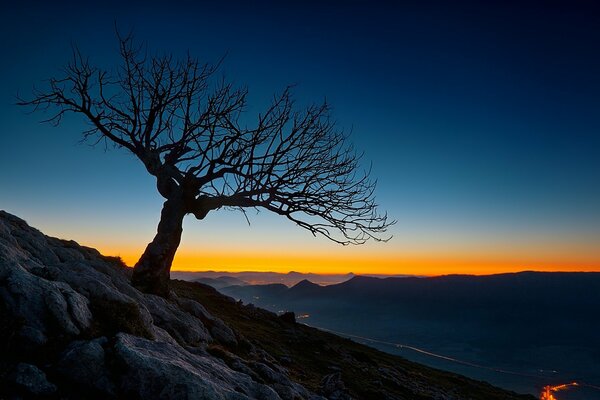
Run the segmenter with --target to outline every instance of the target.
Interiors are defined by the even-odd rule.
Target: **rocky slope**
[[[205,285],[174,280],[170,299],[141,293],[129,284],[129,270],[120,261],[73,242],[49,237],[28,226],[26,222],[0,210],[0,398],[33,398],[66,399],[90,398],[173,399],[336,399],[362,398],[385,399],[531,399],[459,376],[426,368],[329,334],[295,323],[292,316],[281,318],[270,312],[237,303]]]

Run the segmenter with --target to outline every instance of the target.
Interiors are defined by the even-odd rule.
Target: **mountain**
[[[222,292],[233,297],[274,311],[289,310],[306,316],[303,323],[360,338],[378,347],[436,367],[451,370],[522,392],[537,393],[544,384],[579,380],[597,385],[600,380],[600,319],[596,318],[600,310],[600,273],[557,273],[523,272],[483,276],[453,275],[434,277],[379,278],[358,276],[337,285],[321,286],[304,281],[289,289],[272,291],[257,287],[222,288]],[[454,362],[412,351],[388,343],[408,345],[465,362]],[[588,399],[599,394],[580,390],[561,395],[561,399]],[[480,364],[483,368],[469,366],[465,363]],[[508,370],[512,373],[500,373],[494,369]]]
[[[287,293],[293,293],[297,294],[312,293],[319,290],[317,289],[321,287],[321,286],[314,283],[313,283],[307,279],[303,279],[303,280],[299,282],[288,290]]]
[[[432,369],[296,322],[290,313],[280,318],[274,313],[249,305],[242,304],[204,284],[177,280],[171,282],[172,291],[167,299],[139,292],[129,284],[131,270],[117,258],[103,256],[97,251],[70,241],[48,237],[28,226],[26,222],[0,210],[0,395],[2,399],[113,399],[117,398],[146,399],[358,399],[534,399],[454,374]],[[304,282],[299,288],[320,289]]]
[[[192,272],[186,271],[171,271],[171,278],[192,281],[205,278],[214,279],[225,277],[231,277],[252,285],[279,284],[283,284],[287,286],[292,286],[305,279],[320,285],[327,285],[340,283],[348,280],[355,276],[353,273],[345,274],[325,274],[303,273],[292,271],[285,273],[252,271],[240,272],[214,271],[196,271]]]
[[[464,319],[471,319],[493,314],[494,323],[504,318],[553,323],[553,327],[561,321],[579,321],[583,323],[595,323],[596,319],[588,318],[600,309],[600,273],[559,273],[524,272],[520,273],[481,276],[453,275],[429,278],[378,278],[358,276],[337,285],[319,286],[305,279],[289,289],[268,290],[268,286],[249,286],[237,288],[223,288],[224,292],[249,302],[252,296],[260,296],[261,300],[255,304],[276,301],[283,304],[290,303],[297,307],[302,307],[303,302],[307,300],[329,304],[333,301],[352,305],[356,309],[368,309],[379,306],[381,310],[392,310],[409,315],[431,316],[451,318],[460,316]]]
[[[230,286],[244,286],[249,284],[235,277],[229,276],[220,276],[215,278],[206,278],[208,277],[199,278],[192,280],[195,282],[201,283],[212,287],[216,289],[219,289]]]

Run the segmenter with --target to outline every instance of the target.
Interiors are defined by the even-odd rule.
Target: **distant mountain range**
[[[277,283],[287,286],[293,286],[303,280],[308,280],[320,285],[329,285],[341,283],[353,278],[355,276],[353,273],[343,274],[328,274],[302,273],[293,271],[286,273],[249,271],[239,272],[215,271],[199,271],[195,272],[179,271],[171,271],[171,278],[204,283],[214,287],[218,289],[226,286],[247,284],[254,285],[260,285]],[[372,277],[403,277],[407,275],[368,275]],[[237,283],[227,284],[229,278],[237,279]]]
[[[382,305],[386,309],[401,310],[406,313],[420,315],[452,316],[466,308],[478,316],[494,314],[494,322],[500,322],[501,318],[508,317],[507,313],[497,313],[510,307],[510,318],[544,319],[555,324],[563,318],[570,319],[579,318],[587,321],[590,316],[587,312],[600,306],[600,273],[556,273],[522,272],[522,273],[481,276],[454,275],[426,278],[411,277],[382,279],[373,277],[355,276],[342,283],[323,286],[304,279],[289,288],[282,284],[254,285],[223,287],[225,293],[236,298],[249,299],[257,295],[262,297],[256,304],[273,301],[301,306],[308,300],[312,303],[323,301],[328,303],[332,301],[350,304],[355,308],[370,308],[374,305]],[[469,319],[468,315],[463,315],[462,319]]]
[[[248,283],[237,278],[230,276],[220,276],[215,278],[201,277],[202,278],[193,279],[193,282],[203,283],[204,284],[212,287],[216,289],[221,289],[225,287],[236,286],[243,286],[248,285]]]
[[[275,311],[291,310],[306,317],[303,321],[311,325],[388,342],[408,344],[467,361],[535,376],[542,375],[539,380],[451,363],[403,352],[404,356],[438,367],[455,371],[520,391],[536,392],[544,380],[584,380],[600,383],[600,273],[555,273],[523,272],[519,273],[482,276],[454,275],[426,278],[411,277],[382,279],[373,277],[355,276],[344,282],[327,286],[318,285],[306,279],[289,288],[281,284],[255,285],[221,287],[222,293],[249,303]],[[588,399],[573,393],[561,394],[561,399]],[[399,352],[398,348],[386,347],[386,351]]]

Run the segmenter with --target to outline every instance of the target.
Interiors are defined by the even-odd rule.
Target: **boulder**
[[[7,313],[22,320],[24,326],[31,332],[36,332],[34,336],[41,338],[51,333],[55,335],[77,336],[84,330],[90,327],[92,320],[92,314],[88,307],[89,303],[88,299],[74,290],[64,282],[53,282],[39,277],[28,272],[26,268],[14,260],[6,260],[6,253],[0,248],[0,299],[5,306]]]
[[[62,354],[60,359],[55,368],[56,374],[61,377],[64,381],[81,388],[91,388],[95,390],[97,397],[115,397],[116,393],[116,388],[108,372],[104,347],[108,342],[107,338],[102,337],[97,339],[89,341],[76,341],[71,343]]]
[[[178,345],[161,342],[156,342],[126,334],[119,334],[114,349],[116,358],[120,361],[124,370],[121,379],[121,392],[125,395],[134,398],[175,399],[253,399],[276,400],[280,398],[274,390],[267,386],[256,382],[246,375],[232,370],[223,363],[211,357],[192,354]]]
[[[279,317],[281,320],[281,321],[292,324],[296,323],[296,318],[295,313],[291,311],[287,311],[280,315]]]
[[[351,398],[347,393],[346,388],[341,376],[341,372],[335,372],[335,373],[324,376],[320,384],[321,388],[321,392],[327,399],[334,400],[350,400]]]
[[[176,302],[181,308],[197,318],[207,327],[213,339],[224,345],[237,346],[238,342],[235,334],[232,329],[227,326],[222,320],[213,316],[199,303],[193,300],[179,297],[176,297]]]
[[[197,346],[203,343],[212,341],[212,337],[200,320],[168,300],[158,296],[150,294],[144,294],[142,298],[144,304],[146,308],[150,313],[156,325],[164,330],[182,345],[193,346]]]
[[[30,395],[39,396],[47,396],[53,394],[57,390],[56,386],[48,381],[44,372],[34,365],[23,363],[19,363],[12,372],[9,377],[9,381],[17,388]]]
[[[0,330],[0,351],[3,356],[0,372],[0,398],[82,398],[105,399],[115,398],[150,399],[260,399],[269,400],[318,398],[304,387],[292,381],[276,359],[235,332],[220,319],[208,312],[199,302],[172,294],[168,299],[140,292],[130,284],[130,271],[118,259],[103,256],[96,250],[80,246],[76,242],[47,237],[18,218],[0,211],[0,324],[7,328]],[[226,350],[245,348],[244,359]],[[253,309],[258,319],[267,312]]]

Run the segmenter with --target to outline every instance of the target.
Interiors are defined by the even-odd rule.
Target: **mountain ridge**
[[[458,363],[415,355],[412,359],[437,367],[463,373],[517,390],[536,394],[543,382],[583,380],[590,382],[600,382],[600,339],[596,334],[600,329],[600,321],[595,317],[600,309],[600,272],[546,272],[524,271],[519,273],[509,273],[479,276],[458,274],[433,277],[378,278],[357,276],[347,281],[333,285],[312,287],[310,293],[303,294],[299,291],[283,290],[274,295],[263,292],[258,288],[224,288],[223,293],[274,311],[287,310],[303,314],[303,323],[358,337],[369,338],[374,343],[382,342],[403,344],[464,361],[538,376],[540,370],[558,372],[545,376],[523,379],[516,375],[511,379],[487,369],[475,368],[465,369]],[[575,393],[568,393],[566,398],[587,400],[590,396],[581,389]],[[413,356],[388,345],[382,345],[377,348]],[[253,297],[245,296],[246,290],[253,290]]]

